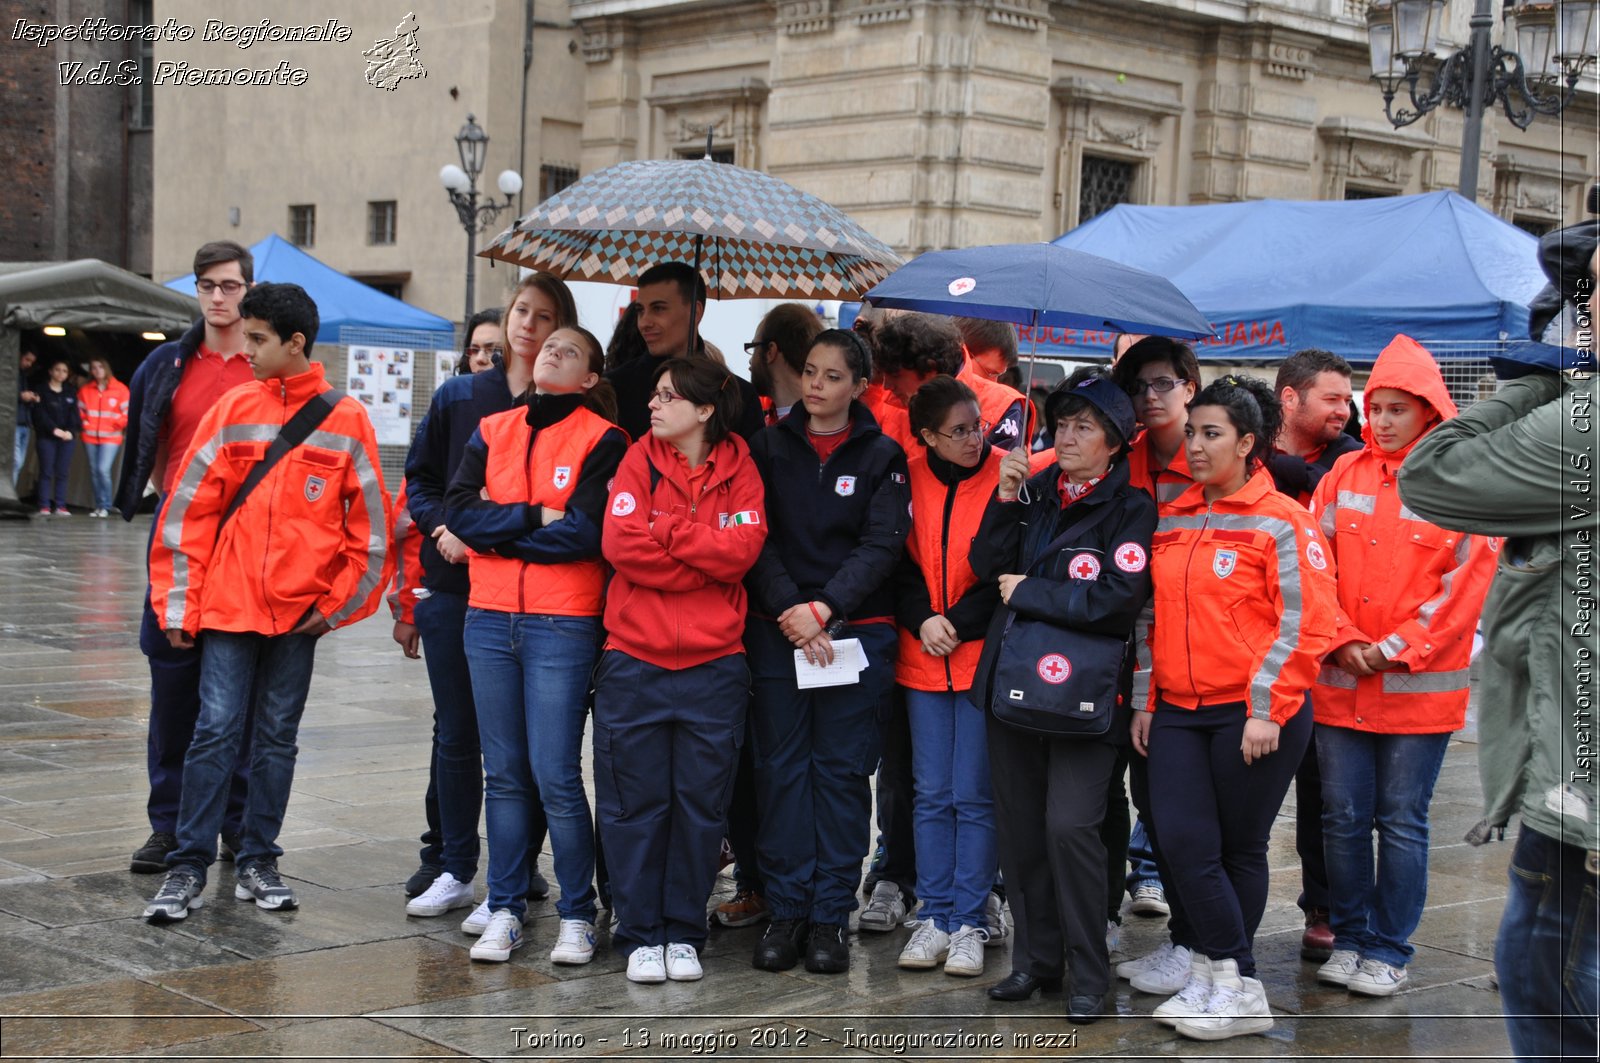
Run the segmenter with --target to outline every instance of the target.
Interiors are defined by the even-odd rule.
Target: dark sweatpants
[[[1072,994],[1103,995],[1110,987],[1109,961],[1105,946],[1107,853],[1101,836],[1110,778],[1119,753],[1109,743],[1058,740],[1019,731],[989,716],[987,722],[999,859],[1015,924],[1012,969],[1046,979],[1070,974]]]
[[[1179,895],[1194,935],[1194,949],[1213,960],[1236,959],[1241,975],[1255,975],[1252,941],[1264,911],[1269,885],[1267,851],[1270,829],[1313,733],[1310,700],[1282,727],[1277,751],[1246,766],[1240,747],[1248,710],[1243,702],[1186,709],[1161,701],[1154,716],[1149,742],[1150,795],[1166,864],[1162,869],[1166,889]]]
[[[683,943],[702,948],[707,936],[706,905],[716,877],[734,774],[744,736],[749,680],[744,655],[735,653],[685,670],[666,670],[616,650],[604,652],[596,674],[593,751],[597,819],[604,844],[617,925],[612,938],[617,949],[626,955],[636,947]]]

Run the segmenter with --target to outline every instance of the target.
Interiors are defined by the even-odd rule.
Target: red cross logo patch
[[[1114,550],[1113,555],[1116,564],[1119,569],[1128,573],[1137,573],[1143,571],[1146,567],[1148,559],[1145,549],[1138,543],[1129,541],[1120,545]]]
[[[1089,553],[1080,553],[1073,556],[1068,563],[1068,573],[1071,578],[1082,580],[1096,580],[1100,574],[1101,566],[1099,559],[1094,555]]]
[[[835,489],[836,494],[842,497],[847,497],[854,494],[856,486],[856,476],[841,476],[837,478]]]
[[[571,473],[571,466],[559,466],[555,468],[552,481],[555,488],[560,489],[564,489],[570,481]]]
[[[1070,661],[1062,655],[1053,653],[1044,656],[1038,661],[1037,668],[1038,673],[1044,681],[1053,685],[1058,685],[1065,682],[1070,676],[1072,669]]]
[[[611,509],[612,516],[624,517],[632,513],[636,507],[636,502],[631,493],[621,492],[614,497]]]
[[[971,292],[976,286],[976,280],[970,276],[953,279],[948,285],[948,291],[953,296],[962,296]]]
[[[1313,541],[1308,543],[1306,547],[1306,557],[1312,567],[1318,570],[1324,570],[1327,566],[1326,556],[1319,543]]]
[[[1212,567],[1214,574],[1221,579],[1229,578],[1235,569],[1237,561],[1237,551],[1233,549],[1218,549],[1214,555]]]
[[[316,502],[323,496],[326,486],[326,480],[321,477],[310,475],[306,480],[304,487],[304,496],[310,502]]]

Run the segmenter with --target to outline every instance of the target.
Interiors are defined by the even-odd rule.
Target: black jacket
[[[1341,432],[1338,437],[1326,445],[1314,461],[1309,461],[1297,455],[1274,450],[1266,462],[1277,490],[1307,506],[1320,479],[1329,471],[1336,460],[1342,455],[1363,449],[1362,440]]]
[[[893,616],[896,611],[892,578],[910,527],[910,494],[906,457],[897,442],[884,435],[870,412],[859,403],[852,403],[850,433],[823,465],[806,436],[807,413],[802,403],[777,424],[760,431],[751,445],[751,454],[765,485],[769,534],[758,559],[746,579],[752,615],[773,619],[793,605],[813,600],[827,602],[834,617],[846,620]]]
[[[35,389],[40,401],[34,406],[31,416],[32,424],[40,439],[53,438],[53,430],[63,429],[72,433],[74,441],[80,437],[82,430],[81,412],[78,403],[76,390],[70,382],[64,383],[60,392],[52,391],[47,383],[41,384]]]
[[[127,521],[133,519],[153,471],[166,418],[170,410],[173,397],[181,381],[185,364],[196,353],[205,337],[204,317],[196,321],[181,338],[157,346],[141,363],[130,380],[129,417],[125,435],[128,444],[124,452],[115,505]],[[180,461],[183,455],[174,455],[171,460]]]
[[[642,356],[625,363],[605,375],[616,391],[619,425],[633,440],[637,440],[650,430],[648,403],[654,390],[652,379],[662,360],[652,356]],[[740,416],[734,431],[749,443],[765,425],[759,395],[750,382],[735,375],[734,380],[740,392],[742,402]]]
[[[1130,483],[1125,457],[1085,496],[1063,510],[1057,486],[1061,473],[1053,464],[1025,484],[1022,502],[991,501],[973,545],[971,563],[980,580],[994,581],[1004,573],[1027,573],[1042,561],[1042,571],[1029,575],[1013,592],[1009,606],[1001,605],[992,619],[970,696],[975,705],[989,712],[993,672],[1006,620],[1010,612],[1074,629],[1121,637],[1130,643],[1140,612],[1151,597],[1150,544],[1158,521],[1155,501]],[[1124,652],[1118,709],[1105,740],[1118,745],[1127,741],[1134,655]],[[1113,511],[1077,537],[1070,536],[1046,557],[1045,552],[1052,542],[1106,507]]]

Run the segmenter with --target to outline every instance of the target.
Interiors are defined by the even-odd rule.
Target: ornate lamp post
[[[1466,111],[1458,191],[1466,198],[1476,200],[1483,112],[1498,102],[1509,120],[1519,129],[1526,129],[1537,115],[1558,116],[1573,100],[1586,66],[1595,61],[1598,0],[1507,0],[1506,9],[1507,36],[1516,38],[1516,52],[1491,43],[1492,0],[1476,0],[1468,46],[1442,60],[1433,53],[1448,0],[1373,0],[1367,18],[1373,76],[1382,90],[1386,117],[1396,129],[1411,124],[1444,103]],[[1395,107],[1395,98],[1403,83],[1408,101]]]
[[[483,169],[489,137],[476,123],[473,115],[469,114],[466,123],[455,138],[462,165],[448,164],[441,168],[439,178],[467,234],[467,246],[464,323],[475,311],[474,295],[476,236],[489,225],[498,214],[512,205],[513,198],[523,187],[522,177],[513,170],[502,171],[497,178],[497,187],[506,197],[505,202],[497,202],[491,197],[480,203],[477,182]]]

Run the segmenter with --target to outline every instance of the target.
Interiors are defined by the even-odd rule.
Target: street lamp
[[[1442,60],[1433,54],[1448,0],[1373,0],[1367,16],[1372,75],[1383,93],[1385,114],[1395,129],[1409,125],[1444,103],[1466,111],[1458,189],[1463,196],[1476,201],[1483,111],[1497,103],[1517,129],[1526,129],[1538,115],[1557,116],[1572,102],[1586,66],[1596,59],[1597,0],[1506,0],[1508,35],[1516,36],[1516,52],[1491,43],[1492,0],[1476,0],[1468,46]],[[1403,82],[1409,102],[1396,109],[1393,102]]]
[[[489,225],[498,214],[512,205],[513,198],[522,188],[522,177],[513,170],[502,171],[497,178],[497,187],[506,197],[505,203],[497,202],[491,197],[480,204],[477,181],[483,170],[489,137],[476,123],[473,115],[469,114],[466,123],[455,138],[461,165],[448,164],[441,168],[439,178],[467,234],[467,248],[464,322],[469,320],[475,311],[474,295],[476,236]]]

